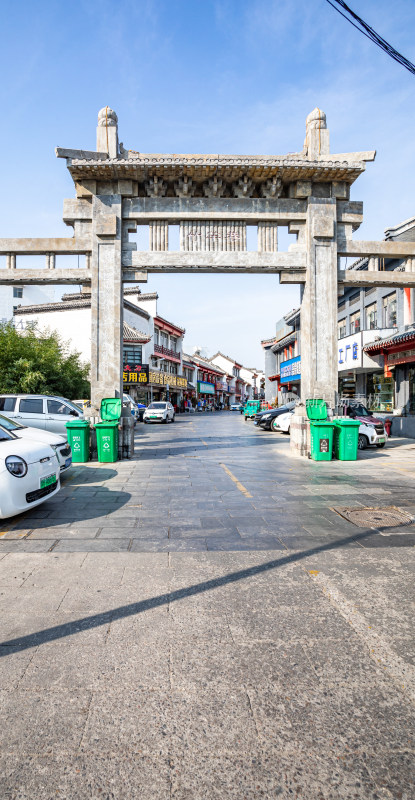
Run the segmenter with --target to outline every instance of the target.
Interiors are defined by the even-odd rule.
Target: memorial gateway
[[[91,286],[91,412],[98,415],[101,399],[122,394],[122,310],[123,282],[146,282],[148,273],[279,273],[281,283],[301,283],[302,399],[323,398],[331,409],[336,407],[337,379],[337,297],[344,285],[415,287],[415,243],[398,241],[358,241],[352,236],[363,221],[363,203],[350,200],[350,187],[375,157],[375,151],[331,154],[325,113],[317,108],[308,115],[303,151],[282,156],[146,154],[126,149],[118,142],[118,120],[115,112],[107,106],[98,113],[97,151],[57,148],[57,157],[64,158],[74,182],[76,198],[64,200],[63,220],[73,228],[73,237],[42,239],[0,239],[0,253],[6,256],[6,268],[0,271],[0,284],[81,284]],[[291,445],[304,455],[307,451],[308,426],[303,405],[298,405],[291,429]],[[56,255],[84,255],[86,263],[78,269],[55,269]],[[340,270],[340,258],[369,256],[369,271]],[[385,257],[405,258],[405,272],[380,272],[379,259]],[[16,256],[45,255],[44,269],[17,267]],[[278,226],[284,226],[297,237],[286,253],[278,250]],[[148,251],[139,251],[129,236],[137,232],[137,226],[148,226]],[[247,251],[247,225],[257,226],[257,251]],[[179,226],[179,250],[169,250],[169,226]]]

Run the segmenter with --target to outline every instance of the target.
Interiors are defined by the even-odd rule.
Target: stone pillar
[[[121,214],[122,200],[120,195],[98,195],[92,197],[92,216],[91,298],[91,414],[98,412],[103,397],[122,397],[122,328],[123,310],[121,254]]]
[[[301,393],[302,405],[296,409],[295,424],[291,426],[291,446],[303,454],[309,442],[309,435],[304,404],[306,399],[325,399],[331,414],[337,403],[338,372],[337,365],[337,255],[336,232],[336,200],[310,197],[308,201],[306,232],[307,256],[307,273],[301,307]]]
[[[261,252],[278,252],[278,227],[276,223],[270,221],[258,222],[258,250]]]

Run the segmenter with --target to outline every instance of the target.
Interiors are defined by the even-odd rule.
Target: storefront
[[[187,379],[181,376],[175,375],[154,370],[150,368],[148,364],[143,365],[137,365],[133,371],[127,366],[123,372],[123,382],[124,392],[129,393],[134,401],[147,405],[154,400],[170,401],[174,405],[181,409],[183,402],[183,393],[187,391],[188,387]]]
[[[377,331],[371,330],[360,331],[338,340],[338,375],[339,379],[338,388],[340,402],[344,402],[351,398],[360,400],[368,405],[372,410],[383,411],[392,411],[394,389],[392,380],[384,374],[383,365],[383,358],[380,353],[368,354],[367,345],[377,336],[393,333],[393,329],[385,329]]]
[[[373,357],[380,357],[384,359],[383,372],[384,380],[392,387],[394,419],[392,432],[411,437],[415,437],[415,330],[399,334],[373,342],[366,346],[365,352]]]
[[[150,368],[149,375],[150,401],[157,400],[166,401],[170,402],[179,409],[183,407],[184,403],[184,394],[188,389],[188,382],[186,378],[181,376],[165,372],[161,372]]]
[[[198,407],[205,408],[215,404],[215,384],[210,382],[202,381],[198,381],[197,386],[198,403]]]

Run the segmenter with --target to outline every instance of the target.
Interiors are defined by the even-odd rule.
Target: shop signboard
[[[173,389],[171,388],[187,389],[188,385],[187,379],[181,376],[173,374],[150,370],[149,373],[149,383],[155,385],[165,386],[166,388]]]
[[[400,364],[411,363],[415,362],[415,349],[408,349],[408,350],[391,353],[387,353],[387,365],[390,367]]]
[[[128,367],[124,367],[123,374],[123,384],[132,385],[137,384],[144,385],[148,384],[149,380],[149,364],[144,364],[142,365],[137,365],[132,369]]]
[[[301,380],[301,356],[296,356],[280,364],[280,383],[282,384],[294,382],[297,382]]]
[[[198,387],[198,393],[201,394],[209,394],[214,395],[215,393],[215,386],[213,383],[198,381],[197,385]]]
[[[394,329],[378,329],[361,331],[338,340],[338,372],[344,371],[348,372],[355,369],[365,368],[380,369],[383,365],[383,359],[380,363],[380,356],[370,356],[364,352],[365,346],[379,338],[385,338],[395,332]]]

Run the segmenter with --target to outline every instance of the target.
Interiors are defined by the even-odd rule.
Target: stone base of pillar
[[[298,406],[293,414],[290,425],[290,448],[296,453],[302,456],[308,457],[311,448],[310,427],[310,423],[303,406]]]
[[[122,416],[120,420],[119,431],[119,439],[118,456],[119,460],[130,459],[134,453],[134,419],[130,413],[128,416]]]

